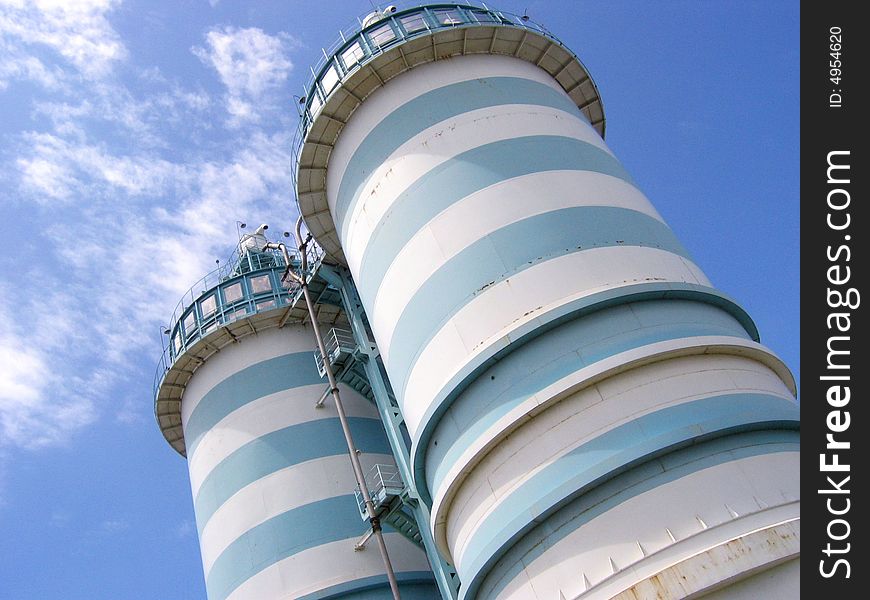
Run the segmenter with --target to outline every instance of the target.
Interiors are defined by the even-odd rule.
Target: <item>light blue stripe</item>
[[[800,433],[795,431],[762,431],[728,436],[688,447],[666,455],[663,459],[647,462],[582,495],[548,517],[545,521],[522,536],[490,569],[475,592],[475,597],[481,600],[497,597],[520,573],[554,545],[593,519],[636,496],[696,472],[722,464],[755,456],[788,452],[798,452],[800,448]]]
[[[289,389],[322,382],[316,368],[312,351],[288,354],[254,364],[228,377],[213,387],[200,401],[194,409],[184,429],[185,440],[188,456],[192,456],[202,437],[227,415],[250,402],[267,395]]]
[[[471,445],[501,418],[546,387],[579,370],[601,360],[632,349],[667,340],[715,335],[748,339],[748,335],[734,318],[720,309],[706,304],[680,300],[653,300],[608,308],[566,324],[537,338],[501,360],[466,389],[443,415],[430,440],[426,452],[426,470],[429,489],[438,490],[448,472]]]
[[[361,296],[369,301],[373,300],[384,274],[396,256],[415,234],[437,215],[464,198],[489,186],[528,174],[564,170],[599,172],[632,183],[630,176],[613,156],[593,145],[573,138],[548,135],[539,135],[507,139],[485,144],[462,153],[438,165],[423,175],[400,194],[391,205],[388,212],[375,227],[365,249],[361,262],[359,282]]]
[[[542,335],[565,324],[607,308],[633,302],[661,299],[672,300],[689,300],[717,306],[735,318],[755,342],[759,341],[757,329],[748,314],[728,296],[712,288],[695,284],[672,282],[654,282],[622,286],[582,297],[546,312],[541,313],[535,320],[525,323],[510,334],[503,344],[495,345],[471,359],[445,384],[426,409],[419,428],[412,443],[411,454],[415,483],[424,503],[431,506],[432,499],[425,478],[425,449],[434,430],[444,413],[464,390],[493,365]]]
[[[562,256],[594,248],[620,246],[642,246],[662,249],[684,257],[687,253],[669,228],[660,221],[637,211],[616,207],[582,206],[557,210],[531,217],[511,224],[489,234],[456,255],[434,272],[414,294],[398,317],[390,343],[389,371],[392,387],[404,396],[407,380],[414,365],[436,333],[470,301],[485,289],[537,264]]]
[[[458,82],[425,93],[399,107],[386,117],[368,134],[355,151],[346,168],[339,187],[334,214],[335,222],[343,240],[346,234],[344,221],[346,216],[352,213],[362,189],[373,172],[397,149],[422,131],[442,121],[478,109],[502,105],[521,104],[544,106],[567,112],[587,123],[589,122],[567,95],[548,86],[525,78],[509,77],[490,77]]]
[[[378,575],[358,579],[337,585],[298,598],[295,600],[392,600],[392,595],[386,575]],[[431,571],[410,571],[395,573],[399,586],[402,600],[442,600]]]
[[[223,600],[237,587],[259,572],[283,559],[308,549],[340,540],[357,537],[365,531],[365,525],[359,515],[354,494],[330,498],[305,505],[280,514],[247,531],[229,545],[215,561],[206,581],[208,600]],[[343,563],[336,559],[335,568],[340,569]],[[345,567],[351,566],[344,562]]]
[[[799,425],[799,410],[795,402],[765,394],[727,394],[684,403],[648,414],[609,431],[571,451],[537,473],[508,496],[478,525],[465,550],[461,576],[466,587],[462,597],[473,597],[474,591],[491,566],[521,537],[567,503],[607,480],[636,466],[693,443],[738,432],[778,429],[797,429]]]
[[[326,418],[294,425],[262,436],[246,444],[221,461],[206,477],[199,489],[194,504],[197,523],[200,533],[216,510],[234,494],[246,486],[269,474],[293,465],[323,457],[345,454],[348,450],[338,418]],[[382,424],[378,419],[348,417],[357,448],[366,453],[383,454],[391,453]]]

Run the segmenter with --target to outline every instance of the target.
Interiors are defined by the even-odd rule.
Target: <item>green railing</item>
[[[153,383],[155,398],[166,373],[183,353],[197,341],[218,328],[243,318],[284,306],[292,306],[302,291],[292,280],[283,278],[287,266],[281,251],[269,250],[238,253],[237,249],[226,263],[205,276],[187,291],[177,305],[168,328],[163,332],[168,338],[157,366]],[[323,251],[311,241],[308,245],[308,271],[305,276],[310,278],[316,270],[323,256]],[[291,268],[299,269],[298,251],[290,250]]]
[[[398,8],[393,12],[387,12],[383,18],[367,25],[360,19],[345,30],[339,32],[339,39],[328,48],[323,48],[323,56],[311,69],[311,75],[299,100],[300,121],[293,144],[294,165],[298,165],[298,154],[312,123],[330,96],[348,77],[392,47],[439,30],[496,25],[530,30],[561,44],[546,28],[525,16],[491,9],[483,2],[429,4],[422,6],[418,3],[404,3],[409,8]]]

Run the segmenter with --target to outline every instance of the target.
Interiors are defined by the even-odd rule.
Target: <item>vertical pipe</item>
[[[300,270],[301,274],[297,274],[292,271],[289,254],[284,243],[268,243],[265,247],[281,249],[287,266],[287,273],[300,284],[305,299],[318,348],[322,356],[331,391],[347,446],[351,462],[358,486],[363,497],[368,517],[382,557],[394,600],[400,600],[398,585],[383,536],[380,521],[376,516],[373,504],[349,425],[333,370],[328,357],[314,309],[314,305],[309,293],[306,276],[307,264],[306,241],[301,238],[301,216],[296,225],[296,239],[302,262]]]
[[[455,599],[458,595],[458,575],[445,561],[437,549],[431,533],[428,508],[420,503],[409,461],[409,455],[400,431],[390,414],[390,407],[386,385],[376,361],[378,354],[376,347],[369,338],[362,320],[362,304],[348,270],[341,268],[334,272],[330,266],[320,266],[319,274],[340,289],[342,301],[357,343],[368,359],[364,362],[364,368],[375,397],[375,402],[384,424],[397,466],[404,482],[409,489],[411,498],[408,504],[418,525],[426,554],[436,579],[437,584],[445,600]]]

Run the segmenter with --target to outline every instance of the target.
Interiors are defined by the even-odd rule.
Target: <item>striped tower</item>
[[[352,274],[409,432],[416,488],[431,510],[432,532],[442,554],[456,566],[465,599],[677,598],[712,593],[714,598],[797,597],[799,543],[798,412],[794,379],[782,362],[760,343],[750,316],[712,285],[603,141],[604,116],[597,90],[577,57],[533,22],[482,7],[442,4],[382,14],[353,35],[321,66],[305,100],[297,173],[299,205],[308,227],[333,260],[345,264]]]
[[[291,299],[279,283],[284,266],[229,277],[191,302],[173,328],[171,360],[157,388],[157,417],[166,439],[187,458],[207,591],[209,600],[240,600],[358,598],[367,600],[392,598],[378,550],[354,551],[354,546],[366,530],[354,494],[356,484],[336,410],[329,400],[321,407],[314,406],[328,386],[316,369],[313,351],[317,346],[310,326],[295,324],[305,309],[291,306]],[[377,410],[371,402],[342,383],[342,397],[363,466],[394,463]],[[430,600],[439,597],[424,552],[399,534],[384,530],[404,599]]]

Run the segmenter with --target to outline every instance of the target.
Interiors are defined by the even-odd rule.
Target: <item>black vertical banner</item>
[[[801,588],[805,598],[863,598],[870,580],[869,543],[865,514],[870,508],[867,491],[870,480],[866,466],[870,449],[870,414],[867,409],[870,360],[861,348],[870,341],[866,325],[870,294],[866,286],[868,263],[866,249],[870,228],[866,182],[870,175],[864,138],[870,133],[864,116],[870,107],[867,102],[868,37],[870,25],[859,15],[861,3],[833,2],[802,2],[801,7],[801,359],[802,476]]]

